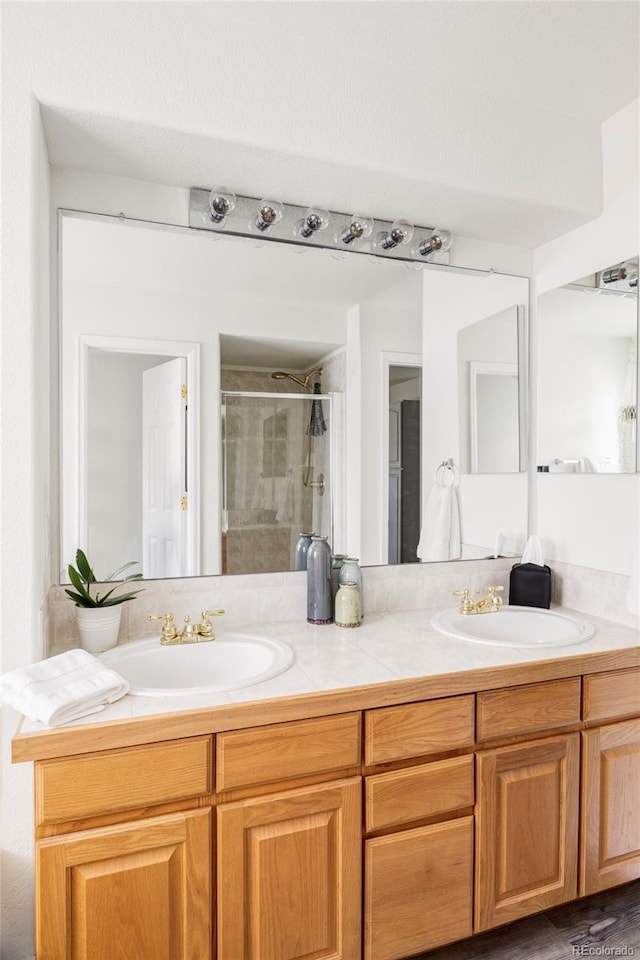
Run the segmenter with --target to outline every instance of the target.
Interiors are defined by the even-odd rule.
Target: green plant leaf
[[[79,572],[71,565],[68,566],[68,574],[72,584],[76,589],[86,600],[91,601],[86,605],[94,605],[93,597],[92,597]]]
[[[112,605],[123,602],[134,597],[134,596],[143,591],[134,591],[126,594],[122,594],[112,598],[112,594],[122,585],[119,583],[100,598],[99,603],[100,606],[108,605]]]
[[[77,568],[82,578],[87,584],[96,582],[96,578],[84,552],[80,548],[76,552],[76,560]]]
[[[108,599],[112,591],[103,598],[101,597],[100,606],[110,606],[119,604],[132,599],[140,593],[144,591],[141,590],[137,590]]]
[[[75,605],[79,607],[92,608],[96,605],[92,597],[88,601],[86,597],[80,594],[70,590],[66,589],[65,591],[68,596],[73,600]]]
[[[126,570],[133,566],[138,566],[138,561],[132,561],[127,563],[126,563],[110,574],[105,579],[105,581],[112,581],[117,579],[122,582],[126,582],[130,580],[138,579],[142,579],[142,573],[131,574],[126,577],[122,577],[121,574]]]

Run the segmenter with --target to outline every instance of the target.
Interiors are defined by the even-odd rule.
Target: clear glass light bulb
[[[265,198],[260,201],[258,211],[253,225],[260,231],[264,233],[271,228],[282,218],[284,210],[283,204],[279,201],[270,200]]]
[[[385,250],[389,250],[394,248],[399,245],[405,245],[410,242],[413,236],[414,228],[410,222],[402,219],[399,219],[393,222],[389,231],[379,233],[376,238],[376,245]]]
[[[236,205],[236,194],[227,187],[216,187],[209,193],[209,219],[219,226],[223,224],[228,214],[232,212]]]
[[[313,207],[307,209],[304,219],[300,223],[297,231],[298,235],[306,239],[310,239],[318,232],[325,229],[328,225],[329,221],[329,213],[325,208]]]
[[[374,222],[373,218],[358,215],[354,214],[351,218],[350,224],[338,235],[341,242],[345,244],[349,244],[356,240],[365,239],[370,236],[373,230]]]
[[[414,256],[420,256],[425,257],[437,252],[445,253],[451,248],[452,242],[452,236],[450,232],[436,227],[430,237],[420,242],[412,252]]]

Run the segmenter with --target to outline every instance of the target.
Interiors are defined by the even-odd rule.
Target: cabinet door
[[[640,720],[634,720],[583,732],[582,817],[580,894],[587,895],[640,877]]]
[[[39,842],[36,848],[37,956],[51,960],[205,960],[211,957],[211,847],[210,810],[204,809],[143,820],[130,824],[95,829]]]
[[[368,840],[365,845],[365,960],[396,960],[472,935],[473,839],[473,817],[467,817]]]
[[[579,793],[579,733],[531,743],[483,751],[478,754],[478,794],[476,848],[476,886],[475,931],[484,930],[574,899],[577,894],[578,807]]]
[[[360,960],[361,900],[361,783],[359,777],[219,806],[218,811],[218,960],[349,960]]]

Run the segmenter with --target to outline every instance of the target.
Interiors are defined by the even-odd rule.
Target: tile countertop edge
[[[12,762],[16,763],[67,756],[215,733],[228,730],[395,705],[407,702],[459,695],[504,686],[515,686],[572,676],[640,667],[640,644],[636,643],[602,650],[478,667],[384,681],[349,687],[341,687],[214,706],[209,706],[99,722],[88,721],[72,725],[23,731],[24,717],[20,722],[12,743]]]

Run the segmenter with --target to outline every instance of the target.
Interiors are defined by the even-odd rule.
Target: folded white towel
[[[83,649],[74,649],[61,654],[7,673],[0,677],[0,695],[3,702],[33,720],[37,720],[49,726],[54,727],[103,710],[106,705],[119,699],[128,692],[129,683],[114,671],[104,666],[101,661]]]

